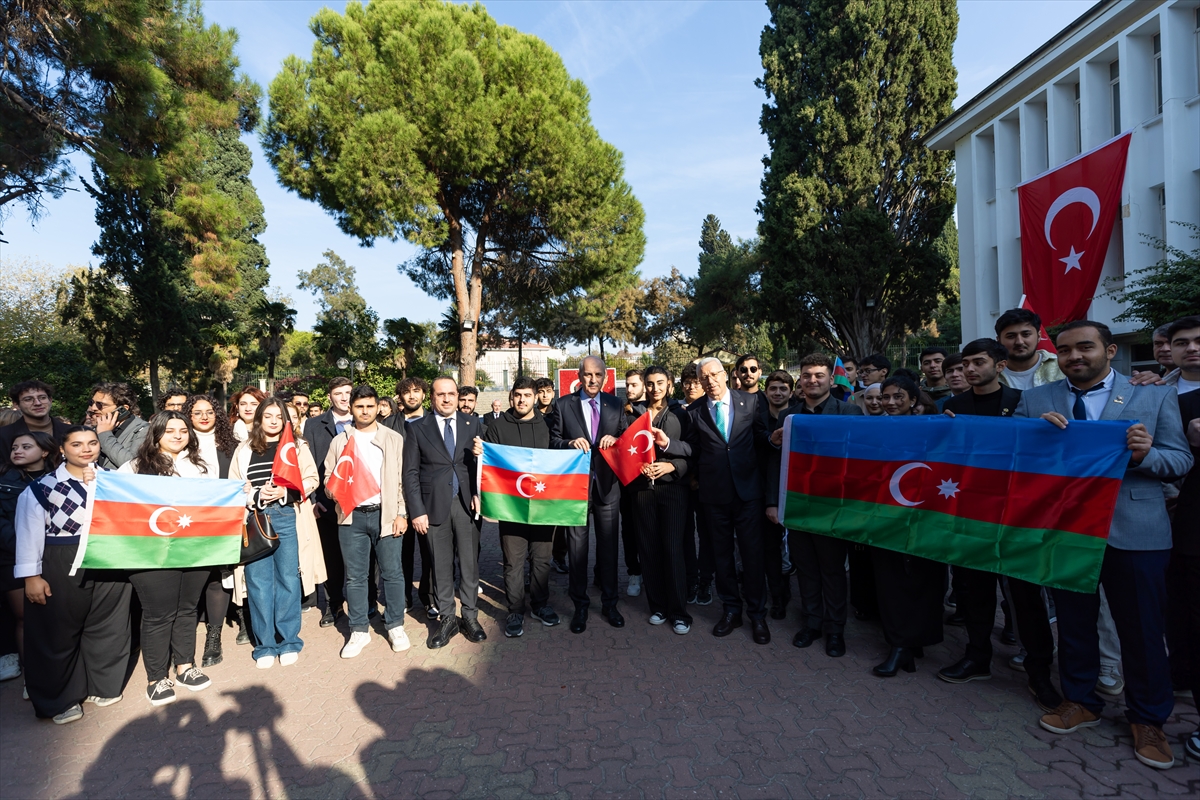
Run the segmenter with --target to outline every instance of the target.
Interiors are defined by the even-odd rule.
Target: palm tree
[[[258,338],[260,348],[268,356],[268,382],[273,388],[276,361],[284,343],[284,337],[294,331],[296,310],[288,307],[285,303],[262,300],[251,313],[252,335]]]

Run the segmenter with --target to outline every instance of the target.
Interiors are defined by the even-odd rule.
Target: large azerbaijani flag
[[[557,450],[537,449],[484,443],[478,475],[481,515],[489,519],[538,525],[587,526],[588,497],[591,457],[589,453],[574,449]]]
[[[183,568],[238,564],[246,509],[243,482],[234,480],[168,477],[97,471],[96,479],[88,487],[88,504],[92,510],[90,523],[84,533],[72,573],[76,568],[119,569]]]
[[[944,415],[906,418],[876,418],[793,415],[786,417],[779,500],[785,526],[1030,581],[1036,584],[1083,592],[1095,592],[1111,520],[1129,455],[1126,445],[1127,422],[1072,422],[1064,431],[1043,420]]]

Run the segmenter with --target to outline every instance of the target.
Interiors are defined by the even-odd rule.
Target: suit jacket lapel
[[[700,414],[712,431],[716,433],[718,437],[724,439],[720,431],[717,426],[709,405],[709,398],[705,395],[700,410]]]
[[[1069,381],[1064,379],[1059,382],[1057,390],[1053,394],[1053,410],[1059,413],[1067,419],[1070,420],[1074,418],[1074,396],[1071,391]]]
[[[1117,419],[1125,408],[1125,404],[1132,399],[1133,388],[1127,379],[1122,375],[1114,371],[1114,377],[1111,394],[1100,415],[1100,420],[1110,420]]]

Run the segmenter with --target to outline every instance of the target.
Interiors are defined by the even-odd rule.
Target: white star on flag
[[[544,492],[546,488],[546,484],[543,482],[537,482],[534,486],[535,491],[540,492],[538,493]]]
[[[948,479],[942,481],[939,485],[938,490],[940,495],[946,498],[954,498],[959,491],[957,483]]]
[[[1079,262],[1080,258],[1084,255],[1086,251],[1077,253],[1072,245],[1068,257],[1057,259],[1067,265],[1064,274],[1069,273],[1072,269],[1081,271],[1081,266]]]
[[[187,528],[192,522],[192,518],[185,514],[179,516],[177,525],[180,529]]]
[[[628,451],[630,455],[637,455],[638,450],[636,445],[634,445],[629,447]]]

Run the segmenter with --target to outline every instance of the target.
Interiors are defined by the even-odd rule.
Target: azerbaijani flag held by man
[[[785,527],[826,535],[1073,591],[1095,592],[1112,517],[1129,454],[1126,445],[1127,422],[1072,422],[1064,431],[1043,420],[962,416],[956,417],[868,418],[791,415],[785,421],[779,502]]]
[[[90,523],[84,535],[73,568],[118,569],[185,568],[238,563],[246,508],[242,481],[156,476],[97,471],[96,479],[88,487],[88,503],[92,510]]]
[[[591,454],[575,449],[556,450],[525,448],[488,443],[484,443],[478,476],[482,516],[489,519],[538,525],[587,526],[588,496],[591,462]]]
[[[849,378],[848,374],[840,357],[835,357],[835,362],[833,372],[833,385],[843,387],[848,394],[853,392],[854,388]]]

